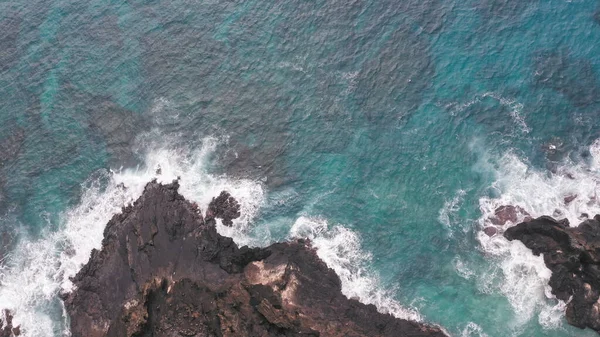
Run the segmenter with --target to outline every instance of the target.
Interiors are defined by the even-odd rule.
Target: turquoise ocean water
[[[204,205],[221,189],[228,189],[243,203],[243,216],[232,229],[219,228],[240,242],[259,246],[296,236],[311,236],[322,258],[341,276],[346,294],[377,305],[380,311],[441,325],[453,336],[595,336],[593,332],[570,327],[562,316],[563,308],[544,287],[550,272],[521,245],[481,233],[496,206],[518,204],[533,215],[552,214],[578,223],[581,213],[600,213],[595,196],[600,175],[600,26],[600,3],[586,0],[422,0],[238,1],[204,0],[103,1],[0,1],[0,274],[0,307],[12,309],[26,336],[63,336],[67,326],[57,294],[70,289],[69,279],[100,243],[104,224],[124,204],[136,198],[160,165],[162,173],[158,178],[166,182],[180,175],[184,195]],[[565,206],[564,196],[577,194],[575,201]]]

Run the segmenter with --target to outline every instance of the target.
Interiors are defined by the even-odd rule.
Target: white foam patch
[[[296,221],[290,231],[290,238],[309,238],[317,251],[317,255],[339,276],[342,284],[342,293],[349,298],[354,298],[365,304],[374,304],[380,312],[390,314],[398,318],[421,321],[421,317],[416,309],[406,308],[393,299],[393,290],[387,290],[382,287],[376,274],[368,268],[371,259],[371,255],[362,250],[359,236],[353,231],[342,226],[329,227],[326,220],[301,216]]]
[[[572,226],[578,225],[582,220],[581,215],[585,213],[592,217],[596,214],[600,214],[600,204],[597,198],[600,175],[600,142],[596,141],[590,148],[592,156],[591,164],[566,162],[559,166],[555,174],[530,168],[528,164],[512,153],[505,154],[495,166],[497,178],[493,186],[499,193],[498,198],[484,197],[479,200],[482,216],[479,221],[480,229],[488,226],[496,208],[503,205],[512,205],[521,207],[535,218],[544,215],[552,215],[557,218],[567,218]],[[551,294],[551,288],[547,285],[552,272],[545,266],[542,256],[537,257],[519,241],[510,242],[501,235],[490,237],[480,230],[477,237],[484,252],[494,259],[498,259],[502,277],[498,288],[508,299],[514,310],[517,325],[526,323],[535,317],[543,327],[550,329],[559,329],[564,314],[565,304],[555,299]],[[482,275],[481,279],[485,289],[494,283],[488,279],[494,275]],[[570,202],[564,202],[567,196],[577,196]],[[504,229],[516,224],[508,222]]]
[[[482,328],[480,326],[473,322],[469,322],[466,327],[465,327],[461,333],[461,337],[489,337],[488,335],[484,333]]]
[[[61,215],[60,229],[54,232],[46,232],[38,239],[23,237],[0,272],[0,303],[3,309],[9,309],[14,313],[14,325],[21,325],[23,336],[30,337],[43,337],[52,336],[57,327],[56,317],[50,315],[51,307],[62,304],[57,297],[60,292],[72,290],[73,285],[70,280],[88,260],[92,249],[101,247],[104,227],[113,215],[120,212],[122,207],[132,202],[140,196],[146,184],[154,178],[163,183],[169,183],[179,177],[181,186],[180,191],[185,197],[198,203],[201,209],[205,210],[209,202],[223,190],[229,191],[240,203],[242,216],[234,221],[235,229],[242,233],[257,212],[263,200],[264,193],[261,185],[251,181],[230,179],[225,176],[214,176],[205,171],[208,158],[215,149],[217,142],[213,139],[206,139],[197,151],[176,150],[163,148],[154,148],[147,153],[144,169],[105,172],[98,178],[85,184],[80,203]],[[68,328],[64,319],[60,328],[64,334],[68,334]],[[161,172],[157,174],[158,166]]]
[[[467,280],[468,280],[475,276],[475,273],[470,269],[468,267],[460,258],[457,257],[453,259],[452,263],[457,274],[461,277]]]
[[[443,208],[439,210],[438,221],[441,222],[449,231],[449,235],[452,236],[452,225],[458,223],[459,223],[457,215],[466,194],[465,190],[459,189],[453,198],[445,202]]]

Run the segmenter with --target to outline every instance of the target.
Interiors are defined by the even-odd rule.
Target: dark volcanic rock
[[[5,309],[4,313],[5,323],[0,317],[0,337],[15,337],[20,335],[20,327],[18,326],[13,326],[12,320],[13,318],[11,312]]]
[[[213,217],[203,218],[195,205],[187,201],[177,192],[178,184],[163,185],[153,182],[147,185],[143,194],[134,204],[123,209],[122,214],[114,216],[105,229],[101,251],[93,251],[90,260],[74,278],[75,291],[64,296],[73,336],[97,337],[102,336],[382,336],[446,336],[440,329],[378,313],[374,305],[365,305],[342,296],[340,279],[319,259],[308,241],[301,240],[275,244],[263,249],[259,248],[238,247],[231,239],[217,234]],[[213,216],[219,215],[230,220],[239,214],[239,205],[225,192],[213,201],[209,209]]]
[[[516,224],[520,216],[524,217],[525,221],[531,219],[530,214],[519,206],[505,205],[506,206],[501,206],[495,209],[494,216],[489,219],[494,225],[499,226],[503,226],[509,221]]]
[[[567,319],[570,324],[582,328],[589,327],[600,333],[600,216],[596,215],[593,219],[586,220],[577,227],[570,227],[567,220],[557,221],[552,218],[545,216],[526,222],[521,223],[506,230],[504,236],[510,240],[520,240],[537,255],[543,254],[545,264],[552,272],[549,284],[552,288],[552,292],[558,299],[568,302],[566,312]]]
[[[214,218],[218,218],[222,219],[223,224],[227,226],[232,226],[232,220],[240,216],[240,206],[238,202],[227,192],[223,191],[218,197],[213,199],[209,205],[208,210],[206,216],[206,221]]]

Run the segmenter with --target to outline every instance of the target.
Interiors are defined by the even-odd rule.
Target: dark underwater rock
[[[25,139],[25,131],[20,128],[16,128],[9,136],[0,140],[0,167],[4,166],[5,162],[12,160],[17,157],[21,150]]]
[[[564,197],[564,201],[565,205],[567,205],[569,204],[579,196],[576,194],[569,194]]]
[[[577,227],[570,227],[567,220],[557,221],[550,217],[545,216],[526,222],[521,223],[506,230],[504,236],[509,240],[520,240],[536,255],[543,254],[545,264],[552,272],[549,284],[552,288],[552,293],[559,299],[567,302],[566,317],[569,324],[582,328],[590,327],[600,333],[600,215],[596,215],[593,219],[589,219],[583,222]]]
[[[197,206],[187,201],[177,192],[179,184],[162,185],[152,181],[147,185],[143,194],[134,204],[126,207],[107,224],[101,251],[94,250],[89,261],[73,279],[76,291],[63,296],[74,337],[125,336],[405,336],[446,336],[440,329],[378,313],[374,305],[366,305],[345,297],[341,292],[341,282],[337,275],[320,260],[308,241],[304,240],[274,244],[266,248],[239,248],[232,239],[217,234],[214,217],[203,218]],[[214,216],[230,217],[239,215],[239,204],[224,192],[210,204],[209,208]]]
[[[534,81],[537,86],[553,89],[563,95],[576,107],[585,107],[596,104],[600,102],[600,84],[593,66],[590,60],[571,56],[568,51],[546,51],[535,53],[534,60]]]
[[[14,66],[17,62],[21,53],[18,47],[18,40],[19,34],[23,20],[17,11],[10,11],[9,9],[8,13],[2,13],[4,14],[2,18],[0,18],[0,29],[3,33],[0,37],[0,73],[1,73]]]
[[[75,104],[82,107],[86,112],[87,122],[91,131],[95,134],[99,134],[105,143],[107,151],[110,155],[115,165],[124,165],[133,167],[137,164],[132,149],[136,136],[142,132],[147,131],[150,127],[150,123],[140,115],[134,112],[120,106],[107,97],[88,95],[84,93],[76,92],[79,99]]]
[[[1,139],[0,140],[0,170],[10,166],[8,164],[14,161],[18,156],[22,150],[25,139],[25,131],[21,128],[16,128],[7,136]],[[6,206],[5,186],[7,181],[6,176],[6,172],[0,172],[0,213],[4,213]],[[0,252],[2,250],[0,246]]]

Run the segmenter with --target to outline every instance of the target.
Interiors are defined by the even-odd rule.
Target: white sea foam
[[[463,189],[459,189],[456,193],[452,199],[448,200],[444,203],[444,207],[439,211],[438,220],[448,228],[450,236],[452,236],[452,225],[457,223],[457,214],[460,209],[466,193]]]
[[[355,298],[363,303],[375,305],[381,313],[388,313],[399,318],[421,321],[421,317],[416,309],[405,307],[393,299],[393,290],[387,290],[382,287],[376,274],[368,268],[371,256],[361,249],[360,237],[353,231],[340,225],[330,227],[326,220],[301,216],[295,222],[290,231],[290,238],[309,238],[317,251],[317,255],[339,276],[342,283],[342,293],[349,298]]]
[[[47,231],[38,239],[22,237],[16,248],[0,272],[0,304],[14,313],[14,323],[21,326],[24,336],[35,337],[43,337],[52,336],[57,329],[67,332],[66,326],[57,326],[56,317],[49,314],[60,303],[56,297],[59,292],[72,290],[72,285],[68,278],[74,276],[87,260],[92,249],[100,247],[105,225],[114,214],[120,212],[121,208],[141,195],[144,187],[149,181],[155,178],[160,182],[169,183],[179,177],[181,186],[180,191],[185,197],[197,202],[204,210],[212,198],[222,190],[228,190],[242,205],[242,216],[234,222],[234,226],[241,234],[258,210],[263,200],[263,189],[260,184],[245,180],[235,180],[222,176],[214,176],[206,172],[205,166],[209,156],[215,149],[216,141],[208,138],[197,151],[189,151],[160,148],[151,148],[145,159],[145,167],[141,169],[112,172],[104,172],[84,185],[83,195],[79,204],[61,215],[60,228],[53,232]],[[161,173],[157,174],[159,166]]]
[[[452,263],[457,274],[463,278],[468,280],[475,276],[475,273],[470,269],[468,267],[460,258],[456,257],[457,258],[453,259]]]
[[[489,225],[489,218],[493,215],[496,208],[503,205],[511,205],[520,206],[534,217],[551,214],[557,218],[567,218],[573,227],[582,221],[582,214],[593,216],[600,213],[600,204],[597,199],[600,177],[600,142],[596,141],[590,148],[592,159],[589,163],[574,163],[567,160],[553,173],[531,168],[528,164],[513,153],[506,153],[495,166],[497,178],[492,188],[499,193],[499,197],[484,197],[479,200],[482,216],[479,221],[480,229]],[[551,273],[545,265],[541,256],[535,256],[519,241],[510,242],[501,235],[490,237],[480,230],[477,236],[484,252],[498,261],[502,276],[499,289],[508,299],[515,312],[516,324],[523,324],[537,316],[539,323],[546,328],[553,329],[560,327],[565,305],[552,297],[548,283]],[[480,278],[488,286],[492,284],[489,280],[490,275],[485,275]],[[565,203],[565,196],[577,196],[573,201]],[[506,227],[516,225],[509,222]]]
[[[483,332],[483,330],[480,326],[473,322],[469,322],[466,327],[465,327],[461,333],[461,337],[488,337],[488,335]]]

